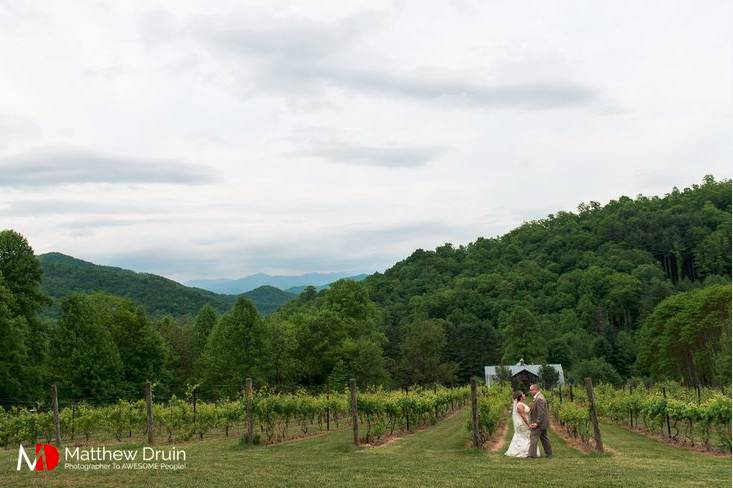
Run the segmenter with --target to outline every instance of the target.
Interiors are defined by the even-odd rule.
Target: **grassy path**
[[[315,486],[322,488],[337,486],[375,487],[392,486],[462,486],[503,487],[532,482],[533,486],[591,486],[604,487],[665,486],[731,486],[730,459],[717,458],[674,448],[612,425],[603,425],[604,441],[618,453],[608,456],[587,455],[569,447],[556,435],[552,435],[554,458],[549,460],[510,459],[503,456],[503,448],[494,453],[465,448],[469,436],[466,427],[467,412],[463,412],[425,431],[412,434],[380,448],[355,449],[350,442],[351,432],[337,432],[317,438],[288,443],[277,446],[242,449],[232,440],[213,440],[183,445],[188,454],[187,469],[179,472],[144,471],[121,471],[77,473],[57,469],[43,478],[40,473],[14,472],[18,450],[0,450],[0,486],[117,486],[134,487],[181,486]],[[506,439],[512,435],[511,427]]]

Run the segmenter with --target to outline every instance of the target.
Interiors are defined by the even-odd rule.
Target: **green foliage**
[[[445,319],[448,332],[459,324],[483,321],[499,325],[503,338],[500,362],[512,364],[522,357],[528,362],[554,362],[572,370],[577,362],[595,357],[592,347],[595,337],[604,337],[608,343],[597,344],[601,356],[626,378],[632,375],[635,358],[635,331],[660,301],[679,290],[694,289],[713,283],[730,283],[730,241],[731,181],[706,177],[702,183],[658,197],[622,197],[603,206],[594,202],[579,205],[577,213],[561,212],[525,224],[498,238],[481,238],[465,246],[443,245],[432,251],[418,250],[383,273],[373,274],[365,280],[371,298],[383,311],[385,332],[390,341],[386,348],[389,359],[400,360],[401,326],[416,319]],[[463,369],[462,359],[452,352],[463,337],[449,333],[446,348]]]
[[[445,356],[446,360],[457,364],[456,376],[459,381],[467,382],[487,365],[497,364],[501,358],[502,347],[499,333],[491,323],[484,321],[454,323],[449,321],[446,325],[446,341]]]
[[[592,429],[590,419],[590,412],[588,407],[572,402],[566,401],[553,408],[553,412],[558,423],[563,426],[568,434],[580,438],[583,442],[588,443],[592,434]]]
[[[661,302],[645,320],[639,335],[639,352],[637,364],[640,371],[650,374],[654,379],[673,378],[692,385],[707,384],[729,384],[731,380],[731,285],[716,285],[684,293],[678,293]]]
[[[546,364],[545,364],[540,367],[539,374],[539,380],[543,387],[547,389],[554,388],[558,384],[560,377],[558,371],[552,367]]]
[[[86,398],[111,399],[119,393],[122,370],[122,364],[119,353],[110,331],[104,324],[91,299],[82,295],[74,294],[64,299],[61,306],[61,318],[52,338],[50,352],[52,374],[61,387],[60,395],[73,398]]]
[[[3,353],[0,357],[0,398],[6,399],[19,398],[28,394],[26,388],[32,381],[31,365],[29,358],[29,349],[32,338],[27,322],[24,317],[14,315],[10,306],[15,297],[4,284],[4,277],[0,273],[0,335],[3,339]]]
[[[366,423],[366,429],[363,440],[370,443],[378,442],[387,434],[392,434],[398,430],[412,431],[421,426],[434,423],[439,419],[465,404],[470,395],[470,387],[453,388],[436,387],[431,389],[416,388],[406,392],[394,391],[388,392],[381,389],[376,389],[359,395],[357,406],[361,421]]]
[[[3,229],[0,233],[0,337],[3,341],[0,357],[0,399],[16,398],[20,396],[26,398],[40,394],[42,384],[46,377],[44,368],[48,349],[48,326],[38,318],[37,314],[46,301],[40,290],[41,268],[27,240],[17,232]]]
[[[109,330],[118,351],[122,366],[121,375],[121,383],[117,391],[120,395],[130,398],[137,398],[141,391],[141,385],[147,381],[157,382],[158,380],[167,379],[164,375],[167,355],[167,345],[163,338],[146,316],[144,309],[136,305],[132,301],[109,295],[99,293],[87,296],[102,326]]]
[[[302,371],[302,361],[298,354],[299,342],[299,331],[296,325],[286,320],[280,320],[271,316],[264,321],[264,340],[266,349],[265,354],[267,359],[265,369],[268,383],[278,388],[293,387]]]
[[[426,320],[410,323],[403,328],[403,338],[401,348],[401,361],[400,368],[402,385],[426,385],[438,383],[449,383],[454,381],[456,367],[454,363],[450,363],[443,360],[446,341],[443,321],[437,320]]]
[[[488,441],[494,434],[497,430],[502,419],[506,419],[510,405],[512,401],[512,393],[510,385],[507,383],[495,384],[490,387],[481,386],[478,399],[479,415],[479,429],[482,443]],[[467,424],[467,429],[472,432],[471,418],[469,417]]]
[[[547,352],[540,325],[534,313],[524,307],[514,307],[508,314],[500,315],[500,327],[503,334],[505,345],[502,361],[504,364],[513,363],[523,358],[529,364],[541,363],[545,360]]]
[[[594,385],[594,394],[598,414],[613,422],[645,429],[650,432],[667,436],[671,433],[672,439],[678,442],[691,445],[702,445],[708,448],[716,448],[725,451],[731,451],[731,400],[729,396],[708,388],[701,388],[699,394],[693,389],[684,388],[672,381],[655,385],[649,388],[643,386],[618,388],[608,384]],[[572,434],[580,437],[587,442],[591,434],[591,430],[587,400],[584,390],[577,388],[575,392],[575,402],[570,402],[567,392],[564,396],[564,402],[560,405],[556,394],[553,398],[555,404],[560,406],[553,411],[557,420]],[[669,431],[667,427],[667,418],[669,418]]]
[[[571,371],[570,376],[575,383],[582,385],[585,378],[590,377],[595,384],[603,382],[618,385],[623,381],[616,370],[608,363],[605,360],[596,358],[579,361]]]
[[[204,350],[204,383],[210,386],[215,385],[221,394],[231,396],[245,384],[245,378],[250,377],[257,381],[261,381],[265,378],[263,372],[265,366],[261,352],[263,348],[264,332],[262,321],[253,304],[244,297],[239,297],[230,312],[221,317],[210,334]]]
[[[209,304],[203,306],[196,317],[193,326],[193,361],[196,361],[203,351],[209,336],[215,325],[218,319],[216,312]]]
[[[328,385],[332,388],[342,388],[348,378],[356,378],[360,386],[383,384],[388,380],[384,361],[383,348],[386,339],[379,326],[381,321],[380,313],[368,296],[362,284],[351,280],[339,280],[327,289],[309,298],[291,302],[269,319],[268,325],[273,331],[288,330],[287,345],[277,341],[270,342],[276,363],[291,371],[290,377],[304,385]],[[287,324],[277,325],[279,321]]]
[[[194,376],[193,362],[194,354],[194,334],[192,326],[187,320],[173,317],[169,315],[163,317],[154,324],[155,329],[164,339],[166,346],[166,357],[165,370],[161,380],[163,392],[167,394],[174,393],[182,393],[181,388],[174,388],[170,383],[174,381],[179,384],[190,379]]]

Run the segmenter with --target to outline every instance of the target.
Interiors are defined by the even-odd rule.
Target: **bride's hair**
[[[519,401],[524,395],[525,394],[521,391],[515,391],[513,395],[513,399],[516,401]]]

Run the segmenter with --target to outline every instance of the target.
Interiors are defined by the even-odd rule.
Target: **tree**
[[[510,313],[502,316],[500,323],[505,345],[501,363],[511,364],[523,358],[528,363],[543,363],[546,359],[546,344],[536,316],[525,307],[517,306],[512,309]]]
[[[592,352],[595,357],[603,359],[607,361],[613,356],[613,347],[610,342],[604,336],[599,336],[594,339],[592,346]]]
[[[298,301],[302,303],[306,303],[315,300],[318,294],[316,287],[311,285],[307,285],[301,292],[298,297]]]
[[[264,339],[266,351],[266,373],[268,383],[278,388],[294,385],[302,373],[302,362],[298,354],[298,331],[296,325],[288,321],[275,316],[270,316],[264,323]]]
[[[339,280],[317,296],[305,302],[293,302],[278,315],[286,319],[294,325],[298,334],[298,357],[302,365],[302,382],[307,385],[323,385],[328,382],[332,372],[338,364],[348,374],[359,376],[362,382],[371,383],[380,383],[384,381],[385,366],[383,348],[386,338],[379,328],[381,318],[375,304],[370,300],[365,288],[358,282],[347,280]],[[368,374],[364,364],[370,364],[373,371]]]
[[[646,319],[638,335],[638,355],[636,365],[640,372],[647,373],[655,380],[671,379],[680,380],[689,385],[726,384],[730,382],[731,374],[730,364],[731,354],[731,285],[715,285],[687,292],[675,294],[662,301]]]
[[[34,397],[43,391],[41,386],[45,381],[48,346],[48,326],[38,318],[38,311],[49,301],[40,291],[41,277],[41,268],[32,248],[22,235],[12,230],[2,230],[0,234],[0,287],[5,290],[0,295],[0,304],[5,309],[0,320],[5,322],[4,327],[13,337],[3,344],[3,353],[6,357],[2,362],[6,363],[10,371],[14,371],[16,377],[8,383],[9,388],[22,388],[24,397]]]
[[[121,364],[121,382],[119,393],[130,398],[139,398],[142,386],[147,381],[156,382],[167,378],[165,373],[167,346],[160,334],[148,319],[143,308],[135,305],[132,301],[111,295],[99,293],[95,293],[87,297],[101,323],[110,333],[119,353]]]
[[[501,344],[499,334],[490,322],[482,321],[454,324],[448,322],[446,326],[446,359],[457,364],[457,376],[459,381],[467,382],[471,376],[480,375],[486,365],[495,364],[501,359]]]
[[[448,383],[453,382],[456,368],[455,363],[443,362],[443,353],[446,342],[443,320],[424,320],[411,323],[405,326],[403,330],[403,338],[401,346],[401,360],[400,364],[401,380],[403,385],[428,385],[438,383]]]
[[[193,356],[193,361],[195,362],[204,350],[208,337],[213,329],[218,319],[216,312],[210,305],[206,304],[201,309],[196,317],[193,326],[194,345]]]
[[[163,337],[167,350],[165,356],[166,360],[165,367],[165,379],[157,390],[161,393],[168,394],[175,393],[181,395],[185,390],[184,383],[193,381],[194,373],[193,353],[194,345],[193,328],[190,323],[184,318],[177,319],[170,315],[166,315],[154,323],[154,328]]]
[[[204,349],[204,380],[207,388],[224,395],[232,396],[241,390],[247,377],[251,377],[255,382],[264,380],[264,367],[262,354],[264,339],[264,329],[258,313],[253,304],[245,298],[240,296],[229,313],[225,314],[217,323],[211,333]]]
[[[327,379],[326,386],[328,391],[339,392],[344,390],[350,379],[349,373],[346,366],[342,360],[337,360]]]
[[[547,346],[548,353],[547,358],[549,363],[556,364],[561,364],[566,369],[571,369],[577,358],[577,351],[572,347],[570,342],[574,336],[571,334],[550,340]]]
[[[615,385],[621,384],[623,380],[612,366],[604,360],[599,358],[580,360],[571,371],[571,376],[575,383],[579,384],[583,384],[585,377],[591,377],[594,383],[609,383]]]
[[[349,378],[354,378],[360,386],[365,387],[371,385],[387,384],[388,376],[385,370],[383,351],[380,345],[366,338],[358,339],[346,339],[341,346],[341,354],[336,364],[343,364],[342,371],[346,372]]]
[[[302,374],[303,383],[307,385],[323,385],[340,357],[340,346],[349,336],[344,318],[336,312],[322,308],[308,308],[300,310],[287,318],[296,326],[298,349],[297,356],[302,362],[303,369]]]
[[[498,381],[503,384],[511,384],[513,376],[511,370],[505,366],[501,365],[496,367],[495,373]]]
[[[696,266],[698,275],[702,277],[713,275],[724,275],[731,267],[731,217],[729,213],[722,216],[723,222],[717,226],[716,230],[706,236],[694,252]]]
[[[539,380],[543,387],[549,390],[553,388],[558,384],[560,377],[558,372],[551,366],[545,364],[540,367],[539,374]]]
[[[61,307],[61,316],[56,330],[52,337],[50,352],[53,377],[60,386],[59,396],[70,398],[92,398],[98,401],[110,401],[115,399],[119,391],[119,383],[121,378],[122,366],[119,354],[110,332],[104,325],[88,297],[78,294],[73,294],[63,300]]]
[[[637,343],[633,333],[625,330],[621,330],[615,335],[613,347],[613,353],[609,361],[619,373],[622,377],[627,378],[632,375],[632,371],[637,354]]]
[[[30,394],[26,387],[32,384],[33,378],[32,372],[28,367],[28,343],[31,339],[28,325],[24,318],[14,315],[11,310],[14,298],[11,292],[5,286],[2,274],[0,274],[0,336],[3,342],[3,354],[0,354],[0,404]]]
[[[10,305],[11,312],[15,315],[23,316],[30,325],[37,320],[36,316],[41,307],[48,302],[41,292],[40,288],[41,280],[41,268],[28,241],[20,234],[11,230],[2,230],[0,234],[0,273],[4,277],[5,285],[15,298]],[[35,337],[37,342],[41,337]],[[32,355],[39,352],[35,351]]]

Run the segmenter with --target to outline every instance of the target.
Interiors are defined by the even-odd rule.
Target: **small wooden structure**
[[[541,364],[527,365],[522,358],[518,363],[514,365],[504,366],[511,372],[513,388],[518,390],[527,391],[530,384],[535,383],[539,383],[539,375]],[[497,381],[497,369],[501,366],[496,365],[492,366],[485,366],[485,375],[486,385],[488,386]],[[560,364],[549,364],[549,366],[555,369],[558,373],[558,386],[565,385],[563,368]]]

